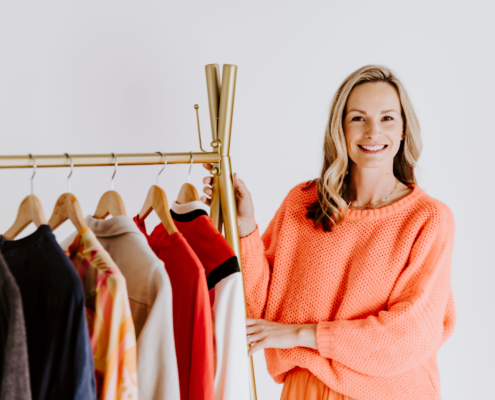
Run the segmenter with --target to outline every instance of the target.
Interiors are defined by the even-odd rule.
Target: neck
[[[352,163],[349,168],[349,173],[347,179],[347,186],[344,194],[347,202],[351,201],[353,206],[364,206],[370,203],[375,202],[387,197],[393,189],[396,182],[396,179],[393,173],[393,165],[386,169],[378,168],[361,168]]]

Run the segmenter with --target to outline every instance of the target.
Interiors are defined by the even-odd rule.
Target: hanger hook
[[[115,153],[111,153],[112,155],[115,159],[115,167],[114,172],[111,179],[111,191],[113,191],[114,185],[114,178],[116,174],[118,166],[118,161],[117,157]]]
[[[67,192],[69,193],[71,192],[70,179],[73,173],[73,169],[74,165],[73,164],[73,160],[72,158],[68,153],[64,153],[66,157],[68,157],[70,161],[71,165],[70,167],[71,167],[70,173],[67,179]]]
[[[191,182],[190,181],[190,175],[193,163],[193,153],[192,151],[190,152],[191,156],[190,166],[188,174],[187,183]]]
[[[34,195],[33,182],[34,184],[34,178],[36,174],[37,165],[36,162],[35,157],[31,154],[29,154],[29,157],[32,158],[33,162],[33,174],[31,178],[31,194]]]
[[[158,174],[156,178],[156,184],[158,187],[159,177],[164,170],[167,164],[167,159],[163,152],[156,152],[161,155],[162,158],[164,158],[164,163],[163,167]]]

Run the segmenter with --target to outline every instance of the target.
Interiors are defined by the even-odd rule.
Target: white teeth
[[[380,150],[384,148],[385,148],[386,145],[370,146],[361,145],[360,147],[362,147],[364,149],[372,151]]]

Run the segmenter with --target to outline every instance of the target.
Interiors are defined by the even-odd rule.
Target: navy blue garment
[[[29,367],[33,400],[83,400],[96,399],[94,365],[87,325],[86,326],[84,295],[80,279],[70,261],[58,244],[49,226],[42,225],[32,234],[19,240],[9,241],[0,236],[0,249],[21,293],[27,338]]]

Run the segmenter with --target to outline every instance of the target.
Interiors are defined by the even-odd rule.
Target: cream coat
[[[137,338],[138,394],[140,400],[180,400],[178,371],[173,330],[172,301],[172,288],[163,263],[154,253],[149,246],[145,237],[139,230],[132,219],[126,216],[119,216],[105,220],[99,220],[89,215],[86,220],[90,228],[115,262],[126,279],[128,295]],[[76,232],[61,243],[62,248],[66,249],[74,240]]]

